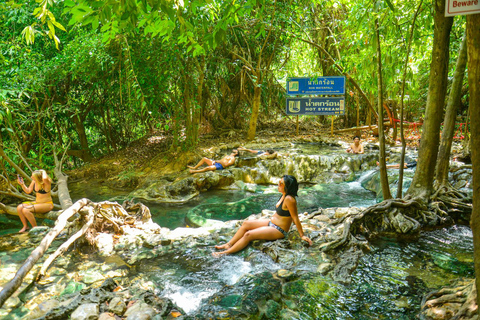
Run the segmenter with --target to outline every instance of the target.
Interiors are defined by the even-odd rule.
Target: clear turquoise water
[[[302,315],[302,319],[413,319],[419,314],[422,295],[450,284],[450,280],[462,277],[474,277],[473,266],[473,247],[471,230],[465,226],[454,226],[449,228],[421,233],[417,241],[397,241],[393,239],[379,239],[371,243],[373,251],[361,258],[357,269],[353,272],[351,285],[343,285],[331,283],[329,290],[304,299],[299,307],[307,310]],[[260,253],[253,259],[245,260],[244,254],[234,255],[216,259],[202,254],[203,250],[198,248],[181,256],[171,255],[148,261],[143,261],[138,269],[145,279],[152,281],[156,286],[158,293],[170,298],[192,315],[213,295],[228,286],[241,292],[243,279],[248,275],[254,277],[264,272],[274,272],[280,269],[293,267],[273,262],[268,256]],[[314,273],[316,266],[307,264],[293,268],[302,273],[309,272]],[[247,294],[248,290],[240,294]]]

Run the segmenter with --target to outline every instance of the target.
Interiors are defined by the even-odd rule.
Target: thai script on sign
[[[323,101],[314,101],[308,100],[310,101],[306,102],[306,107],[326,107],[324,106],[331,107],[340,107],[341,105],[339,100],[337,101],[329,101],[331,100]]]
[[[335,84],[334,80],[324,79],[322,80],[320,80],[308,81],[308,85],[314,85],[318,84],[329,85],[333,85]]]

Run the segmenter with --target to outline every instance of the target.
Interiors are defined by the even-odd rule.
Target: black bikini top
[[[44,190],[45,189],[41,189],[35,192],[42,194],[45,194],[50,193]]]
[[[43,187],[42,188],[37,191],[38,190],[35,191],[36,193],[45,194],[49,193],[50,191],[47,192]]]
[[[290,210],[284,210],[282,207],[284,200],[283,200],[277,208],[276,206],[276,212],[279,216],[286,217],[291,217],[291,215],[289,211]]]

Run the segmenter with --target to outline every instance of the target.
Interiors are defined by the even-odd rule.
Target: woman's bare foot
[[[221,249],[228,250],[231,246],[228,242],[222,245],[216,245],[215,248],[217,249]]]
[[[227,255],[228,253],[226,251],[222,251],[220,252],[212,252],[212,256],[216,258],[217,258],[223,255]]]
[[[187,164],[187,168],[193,169],[197,169],[193,166],[188,166]]]
[[[17,232],[19,233],[23,233],[27,231],[29,229],[27,227],[23,227],[22,229]]]

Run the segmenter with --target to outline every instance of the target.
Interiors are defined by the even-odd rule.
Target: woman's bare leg
[[[27,221],[23,212],[23,204],[21,204],[17,206],[17,210],[18,214],[23,226],[23,228],[17,232],[21,233],[26,231],[28,227]]]
[[[23,213],[25,217],[32,226],[33,227],[37,226],[35,218],[33,212],[34,214],[34,210],[33,206],[30,208],[25,208],[23,209]]]
[[[42,204],[37,204],[26,207],[23,208],[22,212],[24,216],[32,226],[32,227],[36,227],[37,226],[36,221],[34,214],[35,213],[41,214],[42,213],[46,213],[52,210],[53,208],[53,204],[49,203],[40,203]]]
[[[215,246],[216,249],[228,249],[234,245],[238,240],[242,238],[247,231],[266,226],[268,226],[268,222],[271,220],[265,219],[260,219],[258,220],[248,220],[243,222],[242,225],[237,231],[232,239],[223,245]]]
[[[239,251],[246,247],[251,241],[256,240],[275,240],[280,239],[285,237],[281,232],[276,229],[272,227],[267,226],[263,226],[252,230],[247,231],[238,241],[225,251],[212,253],[213,256],[216,257],[223,255],[234,253]]]

